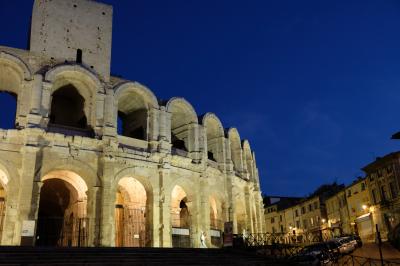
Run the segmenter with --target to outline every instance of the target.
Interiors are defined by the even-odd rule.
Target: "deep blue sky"
[[[231,0],[140,0],[105,1],[114,5],[114,19],[112,72],[150,87],[159,98],[167,99],[174,96],[183,96],[192,103],[199,115],[208,111],[216,113],[226,127],[234,126],[238,128],[242,139],[248,138],[256,153],[263,194],[303,196],[323,183],[336,181],[348,184],[358,175],[362,175],[360,168],[380,156],[400,148],[400,143],[389,139],[391,135],[400,130],[400,117],[398,108],[400,100],[400,2],[396,0],[357,1],[347,0],[330,1],[266,0],[241,1]],[[20,0],[0,0],[0,44],[20,48],[26,47],[32,1]]]

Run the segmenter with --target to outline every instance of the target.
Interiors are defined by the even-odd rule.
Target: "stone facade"
[[[173,98],[166,102],[159,101],[150,89],[136,82],[110,76],[110,64],[112,7],[92,1],[35,0],[33,13],[30,51],[0,46],[0,89],[17,97],[15,129],[0,129],[0,198],[4,200],[1,245],[21,245],[23,224],[27,221],[35,221],[35,237],[27,242],[47,245],[134,246],[172,247],[183,241],[186,246],[199,247],[201,231],[207,232],[208,246],[219,246],[218,241],[214,241],[226,221],[233,221],[235,233],[244,229],[255,233],[264,231],[262,200],[254,152],[246,139],[242,141],[236,128],[225,129],[216,115],[209,113],[198,117],[192,105],[182,98]],[[49,236],[47,223],[55,218],[62,220],[55,223],[54,235]]]
[[[381,158],[378,158],[373,162],[364,167],[363,169],[366,174],[366,182],[371,203],[368,209],[371,214],[373,225],[377,224],[383,239],[387,239],[393,237],[399,237],[400,225],[400,197],[399,193],[400,175],[400,152],[397,152],[388,154]],[[375,233],[375,228],[373,228],[373,229]]]

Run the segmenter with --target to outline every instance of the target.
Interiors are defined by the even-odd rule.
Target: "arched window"
[[[150,120],[152,108],[158,108],[158,104],[157,100],[151,91],[145,87],[137,83],[132,83],[128,82],[118,86],[115,93],[115,105],[117,108],[117,131],[118,135],[148,141],[151,137]]]
[[[167,111],[171,113],[171,140],[172,148],[185,151],[193,151],[194,147],[193,134],[193,124],[198,123],[197,116],[192,106],[185,100],[181,98],[174,98],[167,103]]]
[[[16,123],[15,118],[16,120],[17,100],[17,95],[9,92],[0,91],[0,105],[2,110],[2,114],[0,120],[0,128],[5,129],[13,129],[16,127]]]
[[[51,124],[84,129],[88,129],[87,118],[84,111],[85,99],[80,95],[78,91],[73,85],[69,84],[60,88],[53,93],[52,98],[50,120]]]
[[[223,128],[221,123],[217,117],[213,114],[209,113],[204,116],[203,123],[205,127],[206,131],[207,143],[207,156],[209,160],[222,163],[224,160],[224,152],[223,148],[224,134]]]
[[[118,114],[118,122],[117,126],[118,134],[124,136],[144,140],[148,139],[146,135],[147,122],[147,109],[140,109],[133,111],[129,112],[129,111],[124,112],[119,109]]]

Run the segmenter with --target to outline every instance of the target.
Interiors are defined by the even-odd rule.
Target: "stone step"
[[[38,247],[0,247],[0,265],[66,265],[84,265],[88,266],[97,265],[116,265],[120,266],[125,265],[200,265],[266,265],[265,258],[255,256],[254,254],[238,250],[224,249],[201,249],[161,248],[60,248]]]

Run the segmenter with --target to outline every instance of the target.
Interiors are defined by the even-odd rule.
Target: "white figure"
[[[201,241],[200,246],[200,248],[207,248],[205,241],[206,241],[206,236],[204,232],[202,231],[201,230],[200,243]]]

